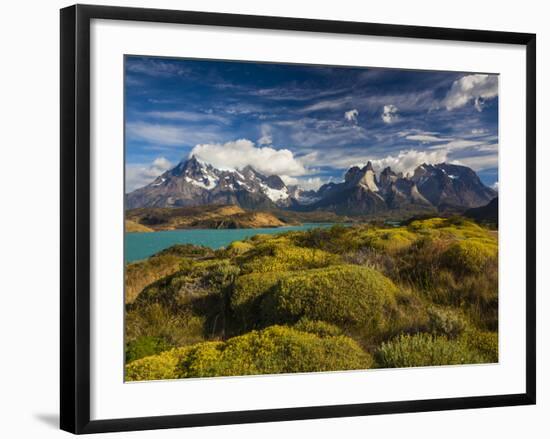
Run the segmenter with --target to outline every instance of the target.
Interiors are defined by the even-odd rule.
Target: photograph
[[[492,72],[441,71],[231,60],[129,55],[124,55],[124,284],[120,286],[120,300],[124,300],[124,378],[125,382],[180,379],[470,365],[499,363],[499,205],[499,74]]]

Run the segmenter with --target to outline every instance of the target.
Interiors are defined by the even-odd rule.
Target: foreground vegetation
[[[188,245],[173,246],[144,261],[128,264],[126,275],[126,379],[138,380],[358,369],[498,362],[498,244],[495,232],[461,217],[415,220],[403,226],[393,228],[370,225],[336,226],[274,235],[259,235],[218,250]]]

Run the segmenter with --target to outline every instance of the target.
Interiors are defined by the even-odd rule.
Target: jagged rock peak
[[[366,165],[362,170],[366,172],[366,171],[370,171],[374,172],[374,169],[371,161],[368,161]]]
[[[388,165],[380,174],[379,181],[380,185],[384,188],[395,182],[399,177],[396,173],[392,171],[390,167]]]
[[[392,175],[397,176],[397,174],[392,170],[390,166],[388,166],[382,170],[381,175]]]
[[[370,160],[362,169],[356,166],[351,167],[345,174],[345,184],[349,187],[362,187],[369,190],[373,192],[378,192],[377,179]]]

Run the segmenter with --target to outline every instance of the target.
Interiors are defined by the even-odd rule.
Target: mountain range
[[[420,165],[408,176],[395,172],[388,166],[377,175],[370,161],[363,167],[352,166],[346,173],[343,182],[325,184],[316,191],[305,191],[295,185],[288,185],[277,175],[266,176],[249,166],[239,170],[221,170],[192,156],[158,177],[153,182],[126,195],[126,209],[149,207],[180,207],[210,205],[236,205],[246,209],[267,210],[279,208],[302,211],[324,210],[347,215],[373,215],[395,211],[463,210],[486,205],[497,196],[496,191],[484,185],[474,171],[468,167],[445,163]]]

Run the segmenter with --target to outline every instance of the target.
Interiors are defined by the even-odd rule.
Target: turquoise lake
[[[192,229],[139,233],[127,233],[125,236],[125,262],[132,262],[138,260],[144,259],[164,249],[176,244],[192,244],[205,246],[216,249],[226,246],[232,242],[238,240],[242,240],[248,237],[258,234],[274,234],[283,233],[289,231],[300,231],[318,227],[330,227],[332,223],[305,223],[301,225],[272,228],[234,229]]]

